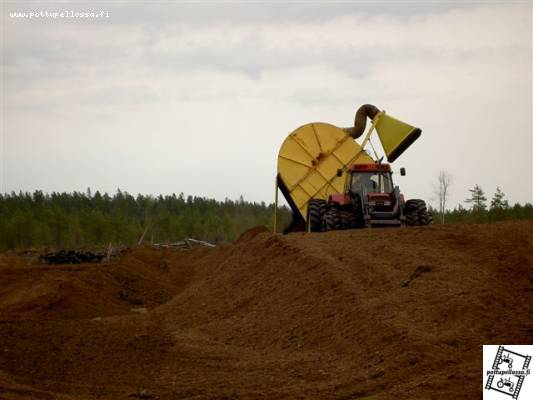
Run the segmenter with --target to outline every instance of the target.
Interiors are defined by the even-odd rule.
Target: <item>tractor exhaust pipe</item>
[[[376,106],[369,104],[364,104],[358,109],[355,115],[354,124],[354,128],[347,128],[343,129],[354,139],[358,139],[364,132],[366,127],[366,120],[368,116],[372,121],[380,111]]]

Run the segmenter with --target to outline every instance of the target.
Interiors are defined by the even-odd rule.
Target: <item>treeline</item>
[[[202,197],[184,196],[184,194],[153,197],[140,195],[135,197],[128,193],[119,190],[112,196],[87,190],[87,192],[59,193],[44,194],[44,192],[0,194],[0,250],[35,248],[76,248],[104,246],[110,243],[117,245],[135,245],[143,235],[146,242],[170,242],[189,237],[217,243],[234,240],[245,230],[258,225],[272,227],[273,204],[247,202],[241,197],[238,201],[229,200],[219,201]],[[444,212],[444,223],[477,223],[521,219],[533,220],[533,204],[509,206],[504,194],[498,189],[489,204],[481,188],[477,186],[469,191],[471,195],[465,202],[470,208],[460,206]],[[279,231],[290,222],[290,209],[281,206],[278,211]],[[443,215],[435,209],[431,209],[436,224],[443,221]]]
[[[484,191],[479,185],[475,185],[472,189],[469,189],[469,197],[464,201],[470,208],[465,208],[460,204],[452,210],[445,210],[444,214],[434,209],[429,209],[433,214],[435,222],[454,223],[483,223],[508,220],[533,219],[533,205],[529,203],[522,205],[517,203],[513,206],[510,206],[503,193],[498,186],[489,203]]]
[[[219,201],[202,197],[184,196],[184,194],[153,197],[140,195],[135,197],[128,193],[119,190],[112,196],[87,190],[87,192],[59,193],[44,194],[41,190],[30,193],[15,193],[0,195],[0,250],[37,247],[60,248],[73,248],[103,246],[112,243],[116,245],[136,244],[144,233],[145,241],[154,242],[176,241],[188,237],[215,242],[232,241],[247,229],[259,225],[272,226],[273,204],[247,202],[241,197],[238,201],[229,200]],[[281,207],[277,213],[281,224],[287,224],[290,219],[290,211],[285,207]]]
[[[446,210],[444,217],[444,222],[453,224],[456,223],[484,223],[511,220],[520,220],[524,219],[533,220],[533,205],[529,203],[522,205],[517,203],[513,206],[502,208],[468,209],[460,205],[451,210]],[[441,222],[441,214],[435,209],[429,209],[433,214],[434,223],[437,224]]]

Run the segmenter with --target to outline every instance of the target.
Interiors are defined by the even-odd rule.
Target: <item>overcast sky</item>
[[[424,130],[420,139],[394,163],[393,168],[407,167],[407,177],[395,177],[406,197],[432,200],[432,187],[440,169],[452,174],[451,206],[461,203],[468,195],[468,189],[479,183],[490,198],[498,184],[512,202],[533,202],[532,147],[532,7],[530,2],[474,3],[449,2],[428,4],[395,2],[219,3],[138,2],[134,1],[79,3],[22,2],[2,3],[2,126],[0,192],[41,190],[48,191],[98,190],[112,192],[119,188],[134,194],[184,193],[222,199],[226,197],[271,202],[278,149],[287,134],[304,123],[320,121],[342,126],[351,126],[356,108],[363,103],[374,104],[388,113]],[[109,11],[109,18],[11,19],[9,12],[38,11]]]

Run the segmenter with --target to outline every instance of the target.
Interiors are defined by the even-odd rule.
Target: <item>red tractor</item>
[[[407,226],[428,225],[432,223],[432,217],[423,200],[413,199],[405,201],[398,186],[394,186],[390,165],[379,163],[355,164],[349,168],[346,180],[344,193],[330,195],[327,201],[320,199],[313,199],[309,201],[307,221],[310,225],[310,230],[316,232],[364,227],[393,226],[409,225]],[[401,176],[405,175],[405,170],[401,168]]]

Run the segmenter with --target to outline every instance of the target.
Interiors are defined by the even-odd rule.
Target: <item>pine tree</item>
[[[497,187],[495,192],[491,201],[490,208],[492,210],[504,210],[509,208],[508,200],[504,199],[505,195],[500,189],[501,188]]]
[[[472,205],[472,211],[476,212],[486,210],[486,203],[487,199],[485,196],[484,192],[480,186],[476,184],[473,189],[469,189],[471,194],[469,198],[464,201]]]

